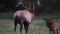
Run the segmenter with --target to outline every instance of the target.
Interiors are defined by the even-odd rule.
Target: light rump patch
[[[21,15],[26,18],[26,22],[27,20],[30,24],[34,16],[34,15],[27,10],[22,10],[24,11],[20,10],[16,12],[15,11],[14,18],[16,16],[20,16]]]
[[[33,17],[32,16],[33,14],[26,10],[23,10],[26,12],[23,13],[27,21],[30,23]]]

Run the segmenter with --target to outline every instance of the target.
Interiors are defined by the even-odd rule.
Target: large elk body
[[[29,25],[32,21],[34,17],[34,11],[32,10],[27,9],[22,7],[20,7],[21,10],[17,10],[14,14],[13,19],[14,17],[14,31],[16,31],[17,24],[20,24],[20,32],[22,33],[23,26],[24,26],[26,33],[27,34],[28,33],[28,29]],[[22,8],[23,9],[21,9],[21,8]]]
[[[58,34],[58,23],[56,19],[43,19],[46,21],[46,25],[49,29],[49,34]]]

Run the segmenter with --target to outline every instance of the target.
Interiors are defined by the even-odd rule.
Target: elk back
[[[31,23],[34,17],[34,14],[32,13],[28,10],[19,10],[17,11],[16,11],[13,17],[14,19],[16,16],[21,17],[21,15],[23,19],[20,19],[26,21],[30,23]]]

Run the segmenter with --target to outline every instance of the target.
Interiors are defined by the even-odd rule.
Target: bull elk
[[[52,34],[51,33],[54,34],[58,34],[58,23],[56,19],[44,19],[46,22],[47,27],[49,28],[49,32],[51,32],[48,34]]]
[[[16,31],[17,24],[20,24],[20,31],[22,34],[23,24],[26,32],[26,34],[28,33],[28,28],[30,23],[31,23],[34,17],[34,11],[33,10],[29,10],[30,9],[22,8],[22,7],[20,8],[21,10],[18,10],[14,14],[13,18],[14,18],[14,31]],[[22,9],[21,9],[22,8]],[[22,9],[23,9],[23,10]]]

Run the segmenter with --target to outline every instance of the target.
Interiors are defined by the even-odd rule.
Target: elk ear
[[[18,7],[20,5],[24,5],[22,4],[24,3],[20,2],[14,7]]]

